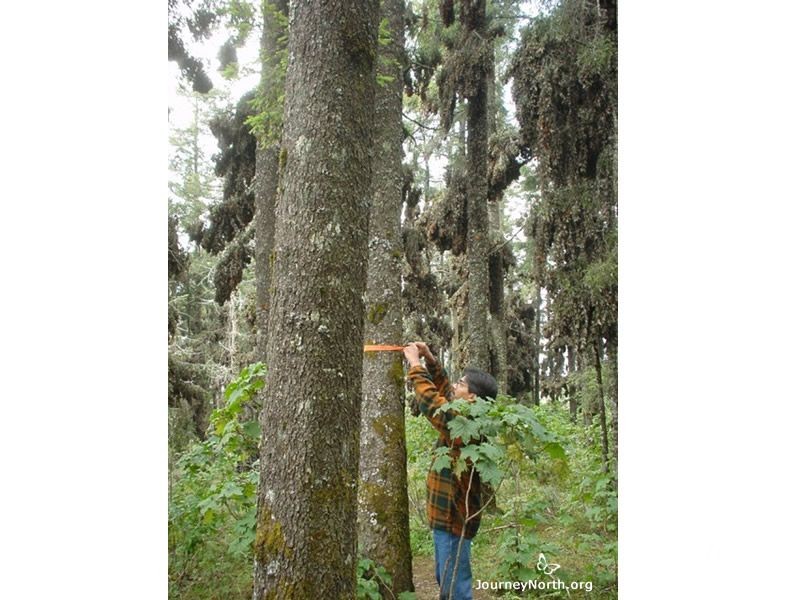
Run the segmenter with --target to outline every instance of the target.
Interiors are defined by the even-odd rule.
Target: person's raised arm
[[[413,383],[417,406],[421,414],[425,416],[437,430],[448,433],[446,421],[448,420],[446,412],[435,415],[438,408],[447,402],[447,397],[439,392],[428,369],[420,363],[420,350],[415,342],[404,346],[404,355],[409,364],[407,379]]]
[[[418,341],[413,343],[418,347],[420,357],[425,358],[425,363],[439,394],[446,397],[449,401],[451,397],[451,386],[446,372],[441,364],[433,354],[428,346],[425,342]]]

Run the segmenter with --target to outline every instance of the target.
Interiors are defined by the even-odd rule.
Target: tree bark
[[[541,333],[541,287],[536,279],[534,284],[536,285],[535,308],[534,339],[534,361],[532,366],[533,370],[533,404],[537,406],[540,405],[541,397],[540,384],[541,376],[540,355]]]
[[[467,258],[469,288],[468,307],[468,365],[490,371],[489,349],[490,343],[488,320],[489,279],[488,266],[488,214],[487,197],[488,193],[487,176],[487,86],[485,58],[482,57],[478,69],[482,75],[476,79],[474,93],[468,97],[468,116],[467,159],[469,180],[467,205],[468,223]],[[469,35],[477,35],[481,40],[486,40],[486,0],[478,0],[469,4],[467,21],[470,25]]]
[[[607,342],[609,366],[609,396],[611,412],[611,441],[612,464],[614,472],[617,473],[618,455],[618,372],[617,340],[614,334]]]
[[[229,316],[229,364],[232,372],[236,372],[238,364],[238,359],[237,342],[239,337],[238,324],[238,305],[240,301],[240,294],[237,288],[232,294],[228,302]]]
[[[358,505],[359,552],[384,567],[392,577],[394,597],[404,591],[413,591],[412,562],[410,543],[405,434],[404,386],[402,356],[398,353],[363,353],[363,366]],[[387,18],[392,40],[380,50],[378,74],[393,79],[376,87],[375,134],[373,161],[373,197],[370,215],[369,259],[366,296],[365,343],[400,343],[403,333],[401,294],[402,248],[400,213],[402,208],[402,142],[403,138],[402,113],[404,34],[403,30],[404,0],[382,0],[382,18]]]
[[[507,347],[505,300],[504,289],[504,274],[502,252],[503,237],[500,224],[502,211],[501,206],[502,201],[498,199],[488,205],[492,248],[496,249],[489,255],[489,303],[491,342],[491,366],[498,383],[499,391],[505,395],[507,389],[508,354]]]
[[[276,211],[273,281],[269,307],[266,395],[261,417],[260,482],[255,545],[254,600],[319,598],[352,600],[356,594],[357,534],[356,519],[363,334],[363,296],[366,285],[371,169],[370,157],[374,109],[374,66],[377,42],[378,0],[314,0],[291,5],[289,52],[281,149],[279,153],[279,190]]]
[[[573,422],[576,422],[577,418],[577,401],[574,386],[567,386],[568,392],[570,417]],[[577,358],[576,353],[573,347],[568,347],[567,351],[568,355],[568,363],[567,376],[571,373],[576,372],[577,368],[576,369]],[[564,377],[560,372],[558,377]]]
[[[504,240],[502,229],[502,193],[489,203],[488,208],[490,235],[489,235],[492,251],[489,256],[489,303],[491,342],[491,369],[497,380],[500,393],[506,394],[507,390],[508,358],[508,348],[506,328],[505,293],[504,287],[503,248]],[[491,41],[492,49],[487,67],[487,123],[489,137],[497,133],[497,112],[495,88],[495,61],[494,42]]]
[[[594,349],[595,367],[596,378],[599,392],[598,396],[599,400],[599,415],[601,423],[602,443],[602,449],[603,471],[608,473],[608,466],[609,448],[605,406],[602,375],[602,368],[600,356],[601,348],[601,340],[598,339],[592,344]]]
[[[256,340],[258,361],[266,361],[267,330],[269,318],[269,291],[271,283],[271,268],[270,259],[274,244],[275,216],[275,205],[278,181],[278,168],[279,136],[277,132],[273,132],[269,139],[259,140],[256,151],[255,194],[255,257],[257,333]],[[271,2],[273,11],[264,10],[261,46],[262,62],[262,70],[260,94],[266,95],[271,87],[278,85],[280,64],[280,56],[278,52],[283,29],[276,21],[276,13],[287,14],[288,8],[288,0],[275,0]]]

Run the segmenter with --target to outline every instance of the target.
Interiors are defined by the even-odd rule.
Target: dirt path
[[[418,600],[438,600],[439,588],[435,578],[434,557],[413,557],[413,579],[416,595]],[[473,590],[473,600],[491,600],[494,598],[485,590]]]

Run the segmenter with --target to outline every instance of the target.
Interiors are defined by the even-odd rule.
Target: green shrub
[[[258,422],[241,420],[245,407],[253,403],[256,393],[264,384],[265,367],[259,363],[245,368],[225,390],[226,405],[212,412],[206,440],[191,443],[177,459],[175,469],[170,478],[169,517],[168,529],[169,555],[170,598],[192,598],[249,597],[252,577],[252,546],[255,535],[256,501],[258,482],[257,450],[260,433]]]

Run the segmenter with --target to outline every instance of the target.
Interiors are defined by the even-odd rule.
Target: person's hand
[[[436,360],[434,356],[426,343],[421,341],[414,342],[414,343],[419,351],[419,354],[426,359],[427,362],[432,362]]]
[[[403,353],[410,366],[416,366],[420,364],[420,353],[419,349],[415,343],[411,343],[406,345],[403,349]]]

